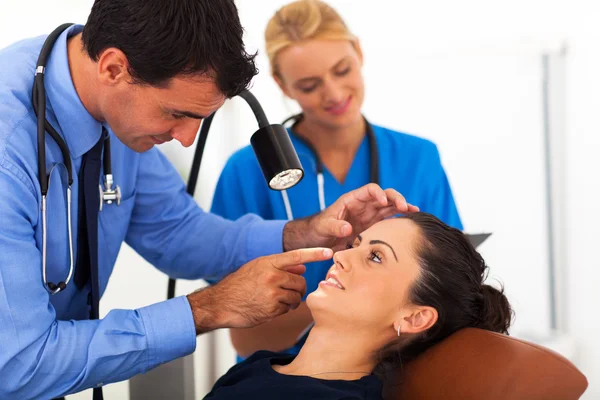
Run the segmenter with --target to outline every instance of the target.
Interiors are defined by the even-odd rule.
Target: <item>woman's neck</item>
[[[305,343],[296,358],[288,365],[273,367],[279,372],[284,374],[310,376],[320,379],[343,380],[356,380],[371,373],[376,364],[372,354],[376,349],[373,341],[359,334],[340,335],[337,330],[315,326],[311,331]]]
[[[356,154],[364,138],[366,130],[366,121],[362,118],[358,119],[356,123],[346,127],[334,129],[322,125],[305,117],[295,126],[294,130],[298,135],[308,141],[314,148],[323,164],[339,182],[343,183],[347,175]]]

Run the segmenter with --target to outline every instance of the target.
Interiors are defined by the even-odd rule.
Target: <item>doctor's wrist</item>
[[[219,320],[221,312],[217,306],[215,296],[212,295],[211,287],[207,287],[196,291],[186,296],[190,304],[191,308],[197,335],[199,335],[222,327]]]
[[[283,250],[286,251],[294,250],[304,248],[312,247],[309,243],[309,235],[311,224],[311,220],[315,217],[307,217],[305,218],[297,219],[289,222],[284,226],[283,233]]]

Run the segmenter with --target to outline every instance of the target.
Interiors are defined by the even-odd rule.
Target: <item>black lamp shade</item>
[[[285,190],[297,184],[303,178],[304,174],[300,161],[294,148],[288,133],[284,126],[277,124],[263,126],[253,134],[250,141],[256,157],[258,161],[264,176],[270,188],[274,190]]]

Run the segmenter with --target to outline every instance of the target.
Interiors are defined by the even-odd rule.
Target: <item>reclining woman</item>
[[[507,334],[513,312],[503,291],[484,283],[489,268],[462,232],[445,224],[431,214],[415,213],[379,222],[363,232],[344,250],[336,253],[326,279],[307,299],[315,324],[298,356],[260,351],[234,367],[217,382],[205,399],[279,399],[283,398],[346,399],[382,399],[382,379],[386,373],[413,359],[430,347],[462,328],[473,327]]]

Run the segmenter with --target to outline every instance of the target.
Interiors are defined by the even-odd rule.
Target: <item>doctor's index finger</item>
[[[298,249],[270,256],[272,264],[275,268],[281,269],[290,266],[331,259],[333,255],[333,251],[328,248],[306,248],[304,249]]]

